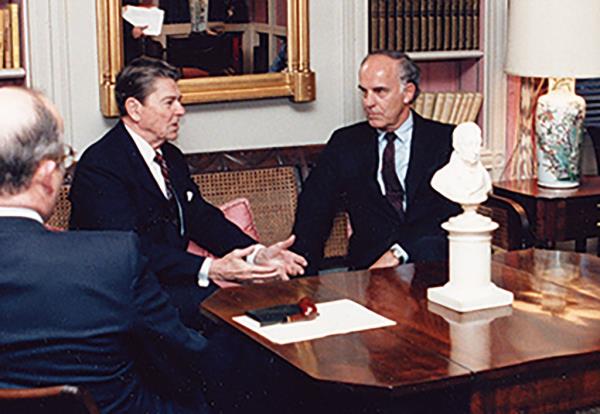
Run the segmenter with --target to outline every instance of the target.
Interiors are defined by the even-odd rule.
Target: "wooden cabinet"
[[[27,32],[26,28],[27,4],[27,0],[0,0],[0,85],[13,84],[27,84]]]
[[[512,199],[522,205],[526,211],[535,236],[537,245],[542,247],[555,248],[556,242],[574,240],[576,251],[581,252],[586,252],[586,238],[597,237],[599,233],[600,211],[600,177],[594,176],[585,176],[578,188],[561,190],[538,187],[536,179],[504,181],[494,183],[494,194]]]

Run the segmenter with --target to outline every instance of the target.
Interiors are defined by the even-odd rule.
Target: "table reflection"
[[[491,323],[496,319],[506,317],[512,314],[512,306],[505,306],[467,313],[459,313],[432,302],[428,302],[427,307],[429,311],[442,317],[449,324],[450,350],[450,360],[459,360],[463,353],[468,352],[471,358],[483,364],[490,366],[492,363],[492,354]],[[449,372],[452,373],[456,368],[454,364],[449,364]]]

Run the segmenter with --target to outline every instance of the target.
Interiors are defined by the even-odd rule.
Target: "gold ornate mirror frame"
[[[182,95],[183,103],[187,104],[281,97],[289,97],[294,102],[309,102],[315,100],[315,74],[310,70],[309,53],[309,29],[308,0],[287,0],[287,41],[288,55],[287,70],[277,73],[252,74],[190,79],[183,79],[178,82]],[[100,96],[102,114],[107,117],[119,116],[114,96],[114,92],[116,76],[123,66],[123,46],[121,14],[121,0],[96,0]]]

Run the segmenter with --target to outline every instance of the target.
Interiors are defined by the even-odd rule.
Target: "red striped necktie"
[[[165,182],[166,192],[167,199],[172,200],[174,192],[170,178],[169,171],[167,164],[163,156],[157,151],[155,154],[154,160],[159,166],[163,177]]]

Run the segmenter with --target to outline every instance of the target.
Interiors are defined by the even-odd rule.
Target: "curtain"
[[[508,84],[508,122],[506,148],[507,160],[505,168],[501,176],[501,180],[528,179],[537,177],[537,168],[535,152],[535,142],[534,123],[535,105],[543,84],[542,80],[535,78],[523,78],[510,76]]]

